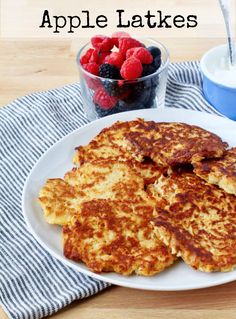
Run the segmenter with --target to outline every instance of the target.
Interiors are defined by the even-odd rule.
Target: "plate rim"
[[[209,283],[190,286],[185,288],[181,287],[169,288],[164,286],[152,287],[145,287],[145,284],[134,283],[120,283],[119,279],[107,277],[107,273],[98,274],[93,272],[88,269],[78,269],[78,266],[73,264],[73,262],[59,255],[48,246],[35,231],[28,218],[26,206],[26,192],[31,176],[44,157],[46,157],[49,151],[52,151],[60,143],[64,140],[75,134],[80,134],[80,132],[89,128],[90,126],[95,128],[97,123],[107,122],[111,121],[112,122],[125,120],[119,118],[124,116],[134,115],[134,118],[140,118],[139,113],[145,113],[149,112],[158,114],[159,112],[163,112],[173,110],[173,112],[194,114],[214,119],[221,120],[224,122],[232,122],[236,127],[236,122],[230,119],[218,115],[200,111],[187,109],[170,107],[166,107],[161,109],[143,109],[114,114],[89,122],[74,130],[60,138],[45,151],[41,155],[31,168],[25,180],[22,192],[21,201],[21,207],[23,216],[29,231],[41,246],[49,253],[58,260],[69,267],[90,277],[112,284],[124,287],[143,290],[154,291],[184,291],[208,288],[228,283],[236,280],[236,273],[235,278],[217,279],[216,282],[209,282]],[[132,119],[128,119],[129,122]],[[181,122],[177,120],[176,122]]]

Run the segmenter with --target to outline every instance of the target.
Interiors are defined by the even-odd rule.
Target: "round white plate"
[[[72,168],[72,159],[75,146],[86,144],[105,127],[109,126],[118,120],[125,121],[132,120],[139,117],[148,120],[153,120],[157,122],[183,122],[197,125],[217,134],[231,146],[236,146],[236,123],[225,118],[194,111],[167,108],[165,109],[157,109],[141,110],[121,113],[103,118],[95,121],[71,133],[59,141],[44,154],[35,165],[27,179],[23,190],[22,203],[23,213],[27,224],[32,233],[45,249],[55,257],[76,270],[95,278],[118,285],[134,288],[150,290],[164,290],[169,291],[194,289],[208,287],[217,285],[232,281],[236,279],[236,270],[228,273],[202,273],[191,268],[181,261],[177,262],[171,267],[157,275],[152,277],[133,276],[124,276],[113,273],[108,273],[96,274],[88,270],[84,264],[71,261],[65,258],[63,254],[61,235],[61,227],[46,223],[43,217],[43,213],[37,200],[39,191],[48,178],[63,177],[64,173]]]

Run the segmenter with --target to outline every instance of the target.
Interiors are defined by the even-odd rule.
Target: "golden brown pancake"
[[[225,143],[216,135],[199,127],[182,123],[158,123],[151,121],[145,121],[141,120],[138,120],[140,124],[135,126],[132,130],[125,134],[125,138],[129,143],[125,145],[129,151],[134,153],[136,157],[142,158],[146,157],[150,157],[157,165],[162,167],[175,166],[182,164],[196,163],[205,158],[217,158],[222,156],[227,146],[227,143]]]
[[[182,257],[185,262],[196,269],[207,272],[218,271],[232,271],[236,264],[236,198],[232,195],[226,193],[214,185],[207,184],[204,180],[192,173],[186,172],[176,173],[176,172],[167,177],[163,176],[159,178],[155,185],[149,187],[149,191],[158,203],[159,211],[157,216],[154,220],[155,227],[157,234],[170,249],[172,253]]]
[[[66,174],[64,178],[67,183],[71,185],[77,190],[82,191],[87,199],[105,198],[113,200],[116,199],[125,199],[132,200],[132,197],[136,199],[145,197],[147,195],[144,191],[144,181],[134,168],[131,162],[121,162],[113,160],[101,160],[94,162],[87,162],[78,168],[74,168]]]
[[[76,213],[77,210],[83,196],[83,193],[77,193],[74,188],[62,179],[58,178],[56,179],[48,179],[45,184],[40,191],[39,196],[39,201],[42,208],[44,212],[44,216],[46,221],[51,224],[65,225],[69,222],[72,215]]]
[[[156,165],[151,159],[147,159],[134,154],[128,150],[127,145],[128,141],[125,139],[125,135],[129,132],[138,128],[143,122],[139,120],[134,121],[126,122],[117,122],[110,127],[103,129],[88,145],[84,146],[77,147],[75,154],[73,158],[73,163],[79,166],[85,163],[90,162],[96,162],[105,159],[111,161],[128,161],[137,171],[144,179],[145,185],[155,181],[158,176],[160,176],[161,168]]]
[[[80,165],[86,162],[96,161],[98,159],[106,159],[117,160],[122,161],[135,159],[136,160],[141,161],[144,159],[137,156],[128,150],[126,146],[127,143],[125,139],[125,135],[137,126],[139,125],[139,119],[134,121],[126,122],[116,122],[111,126],[102,130],[95,138],[91,140],[89,144],[84,146],[80,146],[76,148],[76,152],[73,159],[74,164]]]
[[[194,164],[194,172],[200,177],[207,181],[208,183],[217,185],[218,186],[228,193],[236,195],[236,149],[235,147],[226,151],[223,157],[219,159],[205,160],[201,162]]]
[[[101,160],[96,162],[90,162],[84,163],[80,168],[74,168],[70,171],[66,173],[64,179],[49,179],[41,190],[39,196],[39,200],[44,212],[45,217],[48,223],[62,225],[69,223],[71,217],[79,208],[80,203],[92,199],[129,200],[136,200],[146,198],[147,194],[144,190],[144,180],[130,162],[121,162],[109,160]]]
[[[88,145],[78,147],[73,160],[77,167],[66,173],[63,179],[49,179],[40,191],[39,199],[48,223],[63,225],[64,253],[66,257],[76,261],[83,261],[93,272],[112,271],[126,275],[134,273],[146,276],[154,275],[172,264],[177,255],[194,268],[204,271],[230,271],[236,266],[236,253],[234,249],[236,242],[236,197],[225,193],[216,186],[208,184],[202,179],[193,174],[191,165],[191,171],[180,168],[174,172],[175,168],[187,164],[195,164],[195,170],[199,169],[198,162],[206,159],[222,157],[227,146],[218,136],[199,127],[180,123],[158,123],[139,119],[129,122],[117,122],[110,127],[103,129]],[[229,183],[229,175],[233,175],[229,168],[231,158],[226,154],[228,175],[226,182]],[[157,181],[154,185],[149,185]]]
[[[152,160],[148,159],[147,159],[142,162],[132,161],[131,164],[143,180],[145,185],[151,184],[155,182],[161,175],[163,173],[167,170],[162,168],[161,168],[156,165]]]
[[[128,201],[106,200],[99,199],[83,203],[78,214],[74,216],[70,225],[63,227],[64,247],[64,256],[75,261],[83,261],[91,271],[99,273],[113,271],[120,274],[127,275],[134,273],[145,276],[151,276],[163,270],[172,264],[176,258],[171,254],[169,250],[158,238],[153,232],[153,227],[149,221],[153,216],[153,206],[149,203],[142,201],[132,202]]]

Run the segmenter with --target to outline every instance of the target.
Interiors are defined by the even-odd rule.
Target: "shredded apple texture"
[[[146,276],[155,275],[171,265],[179,256],[186,263],[196,269],[207,272],[232,270],[236,264],[236,254],[234,248],[236,244],[236,197],[228,193],[236,194],[235,167],[235,148],[226,151],[228,145],[215,134],[197,126],[176,122],[158,122],[135,119],[127,122],[116,122],[109,127],[105,128],[86,145],[80,145],[76,148],[73,160],[75,167],[65,173],[64,178],[48,179],[40,191],[39,200],[44,212],[44,217],[48,223],[60,225],[63,229],[64,254],[66,258],[83,263],[93,272],[114,272],[125,275],[136,274]]]

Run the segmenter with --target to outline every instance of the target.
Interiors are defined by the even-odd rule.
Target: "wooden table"
[[[220,319],[236,319],[236,282],[212,288],[179,292],[153,292],[128,289],[114,286],[97,295],[82,301],[77,301],[53,316],[54,319],[100,319],[104,318],[115,319],[132,318],[137,319],[148,318],[199,319],[209,318]],[[0,105],[4,105],[17,97],[27,94],[33,91],[39,91],[61,86],[78,80],[78,76],[75,59],[77,44],[74,40],[53,41],[45,40],[19,40],[15,41],[0,41]],[[170,49],[172,61],[199,59],[204,52],[211,47],[224,42],[223,39],[169,39],[161,40]],[[0,319],[6,319],[4,312],[0,308]]]

